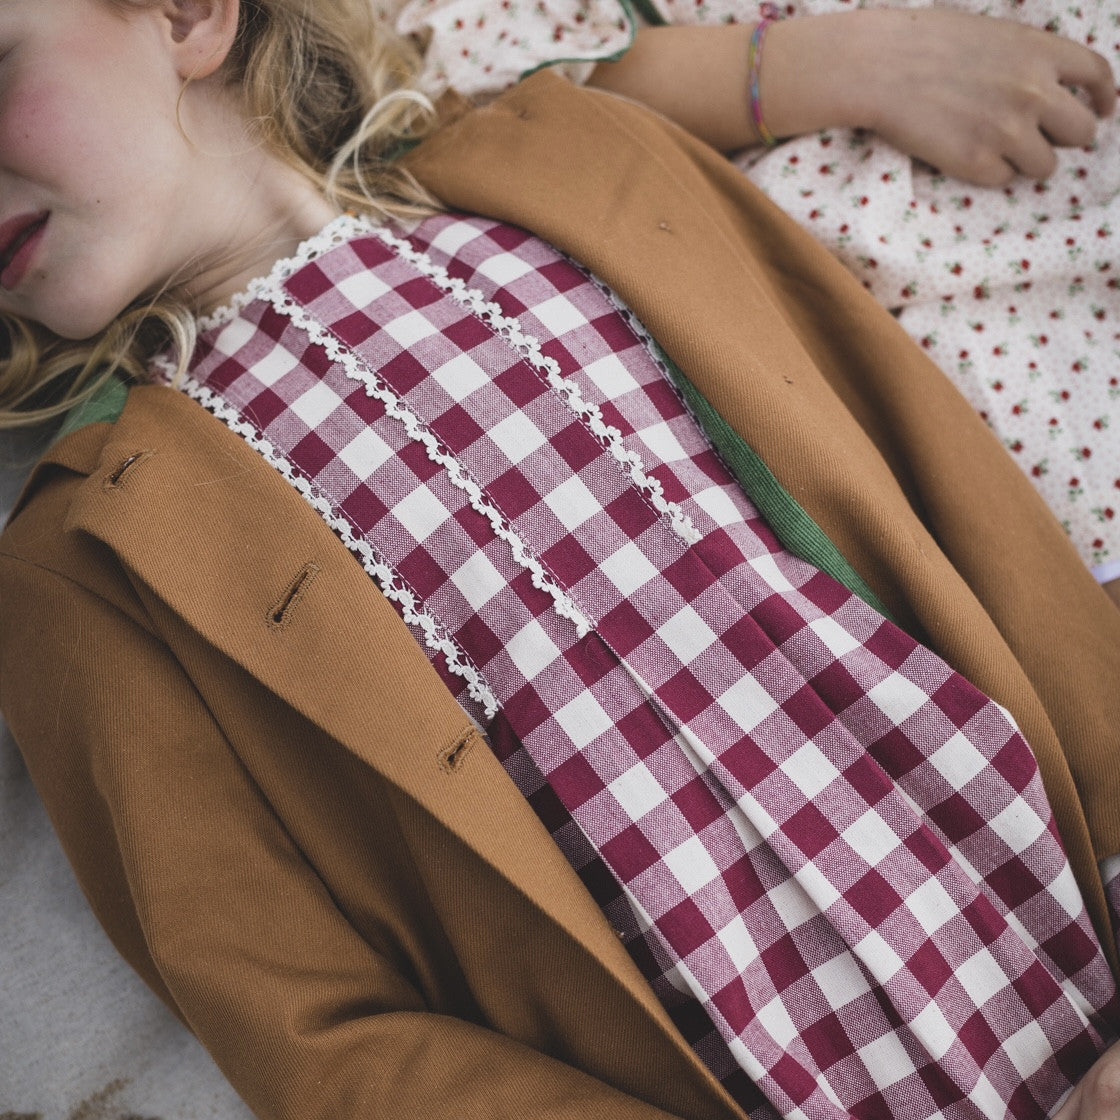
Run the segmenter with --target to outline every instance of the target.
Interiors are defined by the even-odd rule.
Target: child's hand
[[[1109,64],[1097,53],[1066,38],[1009,21],[948,10],[866,10],[773,26],[769,31],[767,62],[776,81],[779,51],[794,49],[797,24],[809,35],[804,51],[830,50],[837,70],[824,84],[839,83],[837,95],[850,106],[856,123],[872,128],[899,149],[931,164],[941,171],[986,186],[1001,186],[1017,172],[1038,180],[1050,176],[1056,165],[1055,147],[1088,146],[1094,139],[1098,118],[1112,113],[1117,95]],[[775,115],[779,112],[778,92],[771,86],[763,89]],[[1083,91],[1091,107],[1073,94],[1071,86]],[[818,42],[823,32],[830,32],[831,44]]]
[[[944,172],[982,185],[1001,186],[1017,172],[1040,179],[1050,175],[1056,163],[1054,147],[1088,145],[1095,137],[1097,118],[1112,112],[1116,99],[1113,76],[1104,57],[1065,38],[1005,20],[942,9],[865,9],[778,21],[767,29],[761,67],[761,101],[765,121],[774,136],[788,137],[832,126],[871,127],[904,152],[924,160]],[[653,27],[640,30],[630,51],[618,62],[598,65],[590,82],[646,103],[724,151],[757,143],[746,90],[746,65],[750,25]],[[1090,109],[1069,88],[1078,86],[1089,98]]]

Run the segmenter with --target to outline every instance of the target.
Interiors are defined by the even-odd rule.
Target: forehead
[[[119,6],[115,0],[0,0],[0,15],[8,16],[41,14],[66,11],[79,16],[83,11],[95,8],[112,9]]]
[[[14,18],[20,16],[29,16],[54,6],[53,0],[0,0],[0,17],[7,18]]]
[[[0,19],[7,29],[17,28],[40,31],[49,31],[65,27],[93,30],[107,26],[107,20],[112,20],[119,25],[128,22],[128,18],[151,6],[146,0],[0,0]]]

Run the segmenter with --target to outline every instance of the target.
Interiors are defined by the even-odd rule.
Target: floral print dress
[[[1062,150],[1055,175],[1042,184],[1019,178],[1002,190],[973,187],[937,174],[869,133],[837,129],[797,138],[770,150],[747,152],[737,161],[754,182],[840,258],[950,377],[988,422],[1051,506],[1081,554],[1102,582],[1120,574],[1120,294],[1120,114],[1100,125],[1094,150]],[[641,0],[641,15],[624,0],[388,0],[376,0],[386,21],[427,43],[422,85],[433,96],[451,88],[472,98],[493,95],[542,65],[557,65],[573,81],[585,81],[597,61],[620,57],[641,22],[697,23],[746,22],[759,17],[756,0]],[[1120,74],[1120,4],[1115,0],[957,0],[951,6],[1047,28],[1101,51]],[[782,10],[789,18],[855,7],[849,0],[791,0]]]

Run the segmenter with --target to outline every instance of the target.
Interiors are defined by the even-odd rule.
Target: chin
[[[43,315],[39,320],[40,324],[61,339],[77,342],[88,341],[96,338],[119,317],[127,309],[127,305],[116,307],[77,307],[72,304],[56,313]]]
[[[66,341],[79,342],[93,340],[105,327],[96,327],[88,329],[79,324],[68,322],[64,322],[58,326],[46,323],[42,324],[53,334]]]

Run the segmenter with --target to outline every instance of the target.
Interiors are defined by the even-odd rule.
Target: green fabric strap
[[[812,518],[782,486],[766,465],[747,443],[723,418],[667,355],[657,348],[674,381],[703,430],[750,499],[757,507],[783,546],[798,557],[831,576],[885,617],[890,617],[883,603]]]
[[[650,26],[663,26],[667,24],[667,20],[662,15],[651,0],[632,0],[634,8]]]
[[[77,404],[67,413],[54,441],[55,442],[81,428],[97,422],[116,422],[125,406],[129,389],[127,382],[119,375],[115,373],[103,379],[91,395]]]

